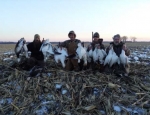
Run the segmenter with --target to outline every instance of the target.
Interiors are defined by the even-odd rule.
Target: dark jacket
[[[115,53],[116,53],[117,56],[121,56],[120,55],[122,51],[123,45],[126,43],[121,42],[117,45],[114,44],[114,42],[111,42],[110,45],[112,45]],[[125,53],[128,57],[130,54],[130,50],[127,49],[125,52]],[[109,51],[109,46],[106,50],[107,54]]]
[[[44,57],[42,52],[40,51],[39,51],[42,44],[42,43],[37,47],[35,47],[33,42],[32,42],[27,45],[28,51],[31,51],[31,57],[33,57],[38,60],[42,60],[40,61],[44,60]]]

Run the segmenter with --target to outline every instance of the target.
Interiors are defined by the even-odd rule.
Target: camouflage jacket
[[[122,51],[123,45],[125,45],[125,43],[121,42],[117,45],[114,44],[114,42],[111,42],[110,45],[112,45],[115,53],[118,55],[116,56],[120,56],[120,55]],[[130,50],[128,49],[125,50],[125,55],[128,56],[130,55]],[[109,51],[109,47],[111,46],[107,47],[106,51],[107,55]]]
[[[81,43],[81,41],[77,39],[73,40],[74,41],[70,40],[67,40],[62,43],[61,42],[61,46],[67,48],[68,53],[69,55],[77,53],[76,52],[78,42],[79,43]]]
[[[105,51],[105,46],[102,44],[103,40],[104,39],[99,39],[97,42],[93,41],[90,45],[92,46],[92,50],[96,49],[95,48],[95,45],[98,44],[100,45],[100,49],[104,49]]]

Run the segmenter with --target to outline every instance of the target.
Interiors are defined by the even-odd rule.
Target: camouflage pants
[[[66,69],[68,71],[77,70],[77,72],[79,68],[78,65],[78,59],[69,59],[67,60]]]
[[[115,64],[111,67],[110,68],[107,64],[105,67],[105,72],[108,73],[122,74],[128,74],[129,73],[130,65],[128,64],[124,67],[122,64],[118,65],[119,64]]]

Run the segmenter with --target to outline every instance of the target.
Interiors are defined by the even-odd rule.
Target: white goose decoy
[[[78,63],[80,63],[80,61],[82,58],[84,62],[84,66],[88,65],[87,64],[87,59],[86,48],[85,48],[80,44],[82,43],[78,43],[78,46],[76,50],[77,55],[78,59]]]
[[[110,49],[108,54],[105,59],[104,63],[104,67],[106,64],[110,64],[112,58],[113,52],[113,47],[110,48],[112,49]]]
[[[17,43],[15,47],[15,54],[17,55],[17,59],[19,63],[20,62],[20,58],[19,57],[20,53],[24,53],[22,52],[24,51],[26,55],[26,58],[29,58],[28,53],[28,49],[26,45],[25,40],[24,38],[21,38]]]
[[[135,61],[138,61],[139,59],[136,55],[134,58]]]
[[[109,65],[110,65],[111,68],[113,64],[117,63],[120,64],[120,61],[119,58],[114,51],[114,50],[113,51],[112,57]],[[113,49],[113,48],[112,48]]]
[[[41,44],[40,52],[41,50],[44,56],[44,60],[46,63],[46,61],[49,56],[54,54],[52,45],[49,41],[49,39],[45,39],[47,40],[44,40],[42,46]]]
[[[122,51],[119,58],[120,58],[120,63],[123,64],[124,68],[125,66],[128,62],[128,58],[125,54],[125,51],[123,49]]]
[[[6,62],[12,61],[12,57],[8,58],[4,58],[3,61]]]
[[[11,55],[14,55],[15,53],[16,52],[9,51],[2,54],[6,56],[9,55],[7,56]]]
[[[62,66],[64,69],[66,65],[65,64],[66,57],[68,56],[67,50],[64,48],[57,47],[59,48],[56,49],[58,53],[59,52],[61,54],[54,54],[54,58],[57,64],[58,62],[59,61],[60,61],[62,65]]]

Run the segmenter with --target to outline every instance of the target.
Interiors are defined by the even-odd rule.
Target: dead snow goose
[[[65,62],[66,58],[68,55],[66,48],[63,48],[59,47],[55,50],[61,54],[54,54],[54,58],[56,63],[58,63],[58,61],[60,61],[62,65],[63,68],[65,68]]]
[[[88,52],[87,50],[87,61],[90,63],[92,59],[93,52],[91,48]]]
[[[28,55],[28,50],[26,45],[25,40],[24,38],[21,38],[17,43],[15,47],[15,54],[17,55],[17,59],[19,63],[20,61],[19,54],[23,52],[24,50],[26,54],[26,58],[30,57]]]
[[[120,58],[120,63],[123,64],[124,68],[125,66],[128,62],[128,58],[125,54],[125,51],[123,49],[122,51],[119,58]]]
[[[54,54],[52,45],[49,41],[49,39],[45,39],[47,40],[44,40],[41,46],[40,51],[42,51],[42,52],[44,56],[44,60],[46,63],[47,58],[51,55]]]
[[[106,55],[106,52],[102,49],[98,49],[97,54],[98,56],[98,60],[100,61],[100,65],[101,64],[105,61],[103,60]]]
[[[88,65],[87,64],[87,59],[86,48],[83,47],[81,43],[78,43],[78,46],[76,50],[77,55],[78,59],[78,63],[80,63],[80,61],[82,58],[84,62],[84,66]]]
[[[110,64],[111,58],[112,60],[113,51],[113,47],[110,48],[112,49],[110,49],[108,54],[105,59],[104,63],[104,67],[106,64]]]
[[[98,59],[98,55],[97,54],[98,50],[96,46],[92,54],[93,60],[95,63]]]
[[[109,65],[110,65],[111,68],[112,66],[112,65],[116,63],[120,64],[119,58],[114,51],[112,47],[112,50],[113,52],[111,60]]]

